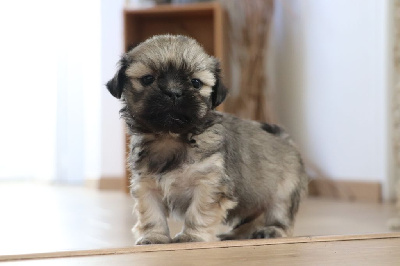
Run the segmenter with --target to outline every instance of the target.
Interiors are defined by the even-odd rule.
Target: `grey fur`
[[[163,35],[154,37],[141,44],[123,56],[121,60],[121,68],[107,86],[110,92],[117,98],[121,97],[124,106],[121,112],[127,124],[131,137],[129,163],[132,171],[131,190],[133,197],[137,200],[136,209],[139,218],[134,230],[138,239],[136,244],[143,244],[194,241],[209,241],[214,239],[215,227],[222,222],[233,226],[232,231],[219,236],[221,240],[278,237],[291,235],[295,218],[301,197],[306,191],[308,180],[300,155],[287,134],[278,126],[243,120],[231,115],[217,112],[213,110],[225,97],[226,93],[219,76],[218,61],[206,53],[191,37]],[[186,222],[181,233],[171,240],[165,218],[171,213],[184,218]],[[152,75],[155,79],[154,83],[146,86],[139,82],[144,75]],[[189,82],[194,78],[199,78],[205,84],[199,89],[194,89]]]

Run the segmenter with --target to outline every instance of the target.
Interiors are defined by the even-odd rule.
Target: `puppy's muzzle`
[[[175,88],[160,88],[163,94],[164,94],[170,98],[170,99],[174,101],[178,100],[182,97],[183,93],[182,90]]]
[[[173,101],[174,103],[179,100],[182,100],[184,84],[180,82],[175,80],[174,76],[167,75],[165,76],[161,76],[158,81],[158,86],[161,92],[169,99]]]

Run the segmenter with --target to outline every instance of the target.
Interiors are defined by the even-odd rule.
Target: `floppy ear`
[[[119,69],[113,78],[106,83],[106,86],[110,93],[115,97],[119,99],[121,98],[122,93],[126,80],[127,82],[127,77],[125,73],[128,66],[129,64],[127,55],[123,55],[120,60],[119,63]]]
[[[212,109],[214,109],[222,103],[225,99],[227,95],[228,91],[226,87],[224,86],[220,77],[220,71],[219,64],[217,63],[215,72],[214,73],[216,79],[216,83],[215,84],[212,88],[211,101],[212,99]]]

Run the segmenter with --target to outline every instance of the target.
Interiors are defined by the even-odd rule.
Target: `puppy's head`
[[[122,112],[130,127],[138,131],[149,133],[164,133],[169,132],[178,133],[186,133],[202,124],[210,111],[216,107],[225,99],[227,91],[220,81],[220,72],[218,60],[206,54],[201,46],[193,39],[183,36],[162,35],[153,37],[140,44],[122,56],[119,69],[113,78],[106,85],[111,94],[117,98],[121,98],[125,105]]]

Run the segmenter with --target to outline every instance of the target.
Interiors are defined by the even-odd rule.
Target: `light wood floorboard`
[[[389,235],[380,235],[345,237],[305,238],[274,240],[229,241],[221,243],[196,243],[168,245],[160,245],[156,247],[135,247],[128,250],[122,250],[104,254],[100,253],[84,256],[75,256],[71,257],[60,254],[59,258],[6,261],[1,265],[19,265],[23,266],[50,265],[161,265],[169,266],[176,265],[305,265],[399,265],[400,259],[400,234],[391,234]]]
[[[52,186],[28,183],[0,183],[0,208],[1,214],[0,225],[0,255],[11,255],[68,251],[132,248],[133,240],[130,230],[136,219],[132,214],[133,201],[126,193],[111,191],[101,191],[71,186]],[[354,235],[390,232],[386,224],[388,219],[394,216],[396,212],[394,204],[353,203],[314,198],[307,198],[301,206],[295,228],[295,236]],[[232,254],[226,252],[224,248],[219,248],[214,251],[208,251],[204,254],[193,251],[187,252],[194,255],[192,259],[180,253],[185,251],[158,251],[160,259],[177,262],[169,257],[168,252],[172,252],[177,260],[181,255],[190,261],[195,258],[205,260],[212,258],[218,260],[217,255],[234,257],[232,263],[241,262],[234,256],[241,254],[257,265],[257,258],[274,262],[282,258],[275,254],[283,254],[287,251],[287,258],[296,257],[301,261],[312,255],[312,250],[320,250],[319,254],[321,258],[333,250],[337,250],[338,257],[343,256],[350,243],[337,244],[325,242],[314,243],[275,243],[274,247],[247,246],[246,248],[230,247]],[[400,255],[400,244],[398,239],[391,238],[383,242],[379,239],[363,240],[353,240],[353,253],[364,255],[364,249],[374,254],[381,250],[383,255],[396,250]],[[109,260],[115,260],[119,263],[114,265],[124,265],[125,261],[131,261],[153,263],[150,255],[146,253],[138,256],[130,254],[110,255],[100,258],[75,258],[82,263],[103,262],[96,265],[111,265],[105,262]],[[171,234],[179,232],[182,223],[170,220]],[[64,260],[51,264],[49,260],[44,260],[39,264],[32,265],[63,265]],[[66,259],[65,262],[71,262],[73,266],[74,259]],[[363,241],[358,248],[357,247],[356,241]],[[241,243],[252,243],[250,240]],[[227,230],[225,226],[220,230]]]

